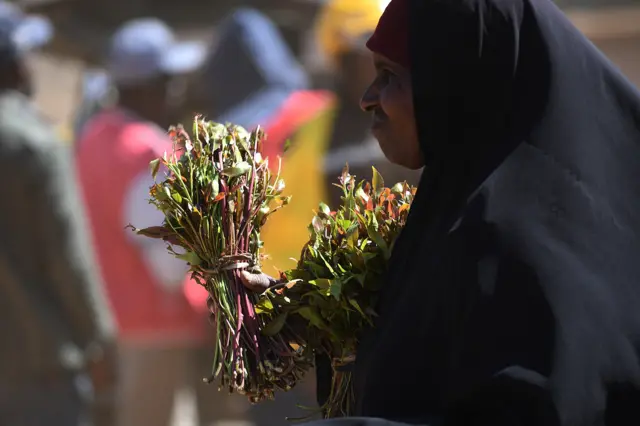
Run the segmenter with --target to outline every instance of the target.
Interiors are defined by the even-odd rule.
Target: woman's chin
[[[377,140],[381,150],[387,160],[392,164],[411,170],[418,170],[425,166],[420,155],[416,156],[408,156],[398,152],[392,148],[397,148],[398,145],[393,143],[387,144],[385,139],[381,140],[378,136],[374,134]]]

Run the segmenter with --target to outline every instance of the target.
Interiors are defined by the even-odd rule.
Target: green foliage
[[[385,188],[383,178],[374,167],[371,183],[364,181],[356,183],[345,166],[338,186],[343,192],[343,203],[337,211],[331,211],[327,205],[321,203],[308,229],[310,237],[302,252],[296,268],[285,273],[290,281],[287,286],[265,293],[275,310],[289,313],[289,320],[299,322],[301,317],[306,324],[305,340],[309,349],[326,353],[334,360],[334,365],[343,364],[355,356],[359,336],[364,329],[372,325],[377,298],[388,264],[393,244],[406,222],[416,189],[405,183],[399,183],[391,188]],[[336,371],[334,375],[333,392],[325,410],[326,417],[332,417],[349,414],[351,387],[349,374]]]
[[[210,122],[196,115],[191,136],[180,126],[171,128],[169,134],[174,142],[172,152],[152,161],[149,167],[156,182],[150,189],[150,201],[166,217],[161,225],[143,229],[134,229],[139,235],[166,240],[168,252],[189,264],[192,277],[207,289],[213,302],[212,314],[217,332],[212,374],[208,381],[219,378],[221,387],[246,395],[254,402],[273,397],[274,390],[289,390],[312,365],[308,355],[290,345],[290,341],[298,340],[286,323],[287,313],[282,314],[265,300],[246,291],[239,278],[239,269],[259,270],[262,244],[259,231],[269,216],[289,202],[289,197],[283,196],[284,182],[278,177],[271,174],[268,163],[260,154],[264,133],[259,129],[250,133],[241,127]],[[161,180],[156,179],[162,168],[164,174]]]
[[[240,127],[209,122],[196,115],[191,136],[180,125],[169,130],[174,143],[172,152],[151,162],[150,170],[156,182],[150,189],[150,202],[165,215],[163,223],[146,229],[134,229],[139,235],[166,240],[168,252],[189,264],[192,277],[207,289],[211,299],[211,311],[217,334],[212,373],[207,382],[219,378],[221,388],[247,395],[253,403],[273,398],[275,390],[290,390],[312,366],[313,353],[321,352],[331,357],[334,365],[333,387],[330,399],[324,410],[326,418],[350,414],[353,396],[350,373],[341,371],[338,366],[354,361],[360,333],[373,324],[377,299],[387,268],[394,242],[405,224],[416,189],[404,182],[387,189],[381,175],[374,168],[371,182],[356,182],[346,166],[337,186],[342,192],[343,203],[335,212],[321,202],[308,228],[309,240],[302,249],[296,268],[283,273],[284,282],[259,295],[247,292],[240,279],[239,271],[245,269],[258,272],[263,254],[260,230],[271,214],[289,203],[290,198],[283,195],[284,185],[279,172],[273,177],[266,161],[260,154],[264,134],[259,130],[250,133]]]

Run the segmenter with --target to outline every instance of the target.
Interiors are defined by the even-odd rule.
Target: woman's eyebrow
[[[379,57],[374,57],[373,62],[375,69],[378,70],[385,68],[386,68],[394,72],[399,72],[402,67],[395,63],[385,58]]]

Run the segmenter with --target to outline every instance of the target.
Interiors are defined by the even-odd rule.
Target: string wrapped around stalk
[[[220,388],[245,395],[253,402],[272,399],[276,390],[289,390],[300,380],[311,364],[310,357],[304,346],[292,345],[292,341],[304,341],[285,320],[280,311],[265,306],[269,301],[246,290],[240,279],[240,270],[259,271],[263,257],[260,230],[270,215],[287,204],[290,198],[283,195],[284,185],[279,172],[273,177],[268,161],[260,155],[265,134],[259,129],[249,132],[241,127],[210,122],[196,116],[191,137],[181,126],[172,127],[173,151],[151,162],[151,171],[156,182],[150,189],[150,202],[165,215],[163,223],[151,228],[134,229],[139,235],[166,240],[168,252],[189,263],[192,278],[207,290],[212,300],[212,311],[217,338],[211,374],[205,380],[210,383],[218,379]],[[158,182],[157,175],[162,167],[164,178]]]

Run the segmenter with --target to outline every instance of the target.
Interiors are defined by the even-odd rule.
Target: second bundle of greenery
[[[319,352],[330,357],[334,368],[331,394],[323,410],[325,417],[330,418],[350,415],[354,399],[350,373],[340,367],[355,361],[359,336],[366,327],[372,326],[378,294],[386,272],[393,245],[406,222],[416,189],[405,183],[399,183],[390,188],[384,186],[383,178],[374,167],[372,181],[356,182],[346,166],[337,185],[342,192],[342,205],[334,212],[325,204],[321,203],[309,227],[310,238],[303,249],[296,268],[284,273],[289,281],[285,286],[268,290],[259,303],[259,312],[269,314],[278,313],[279,324],[304,322],[306,327],[304,344],[315,352]]]

